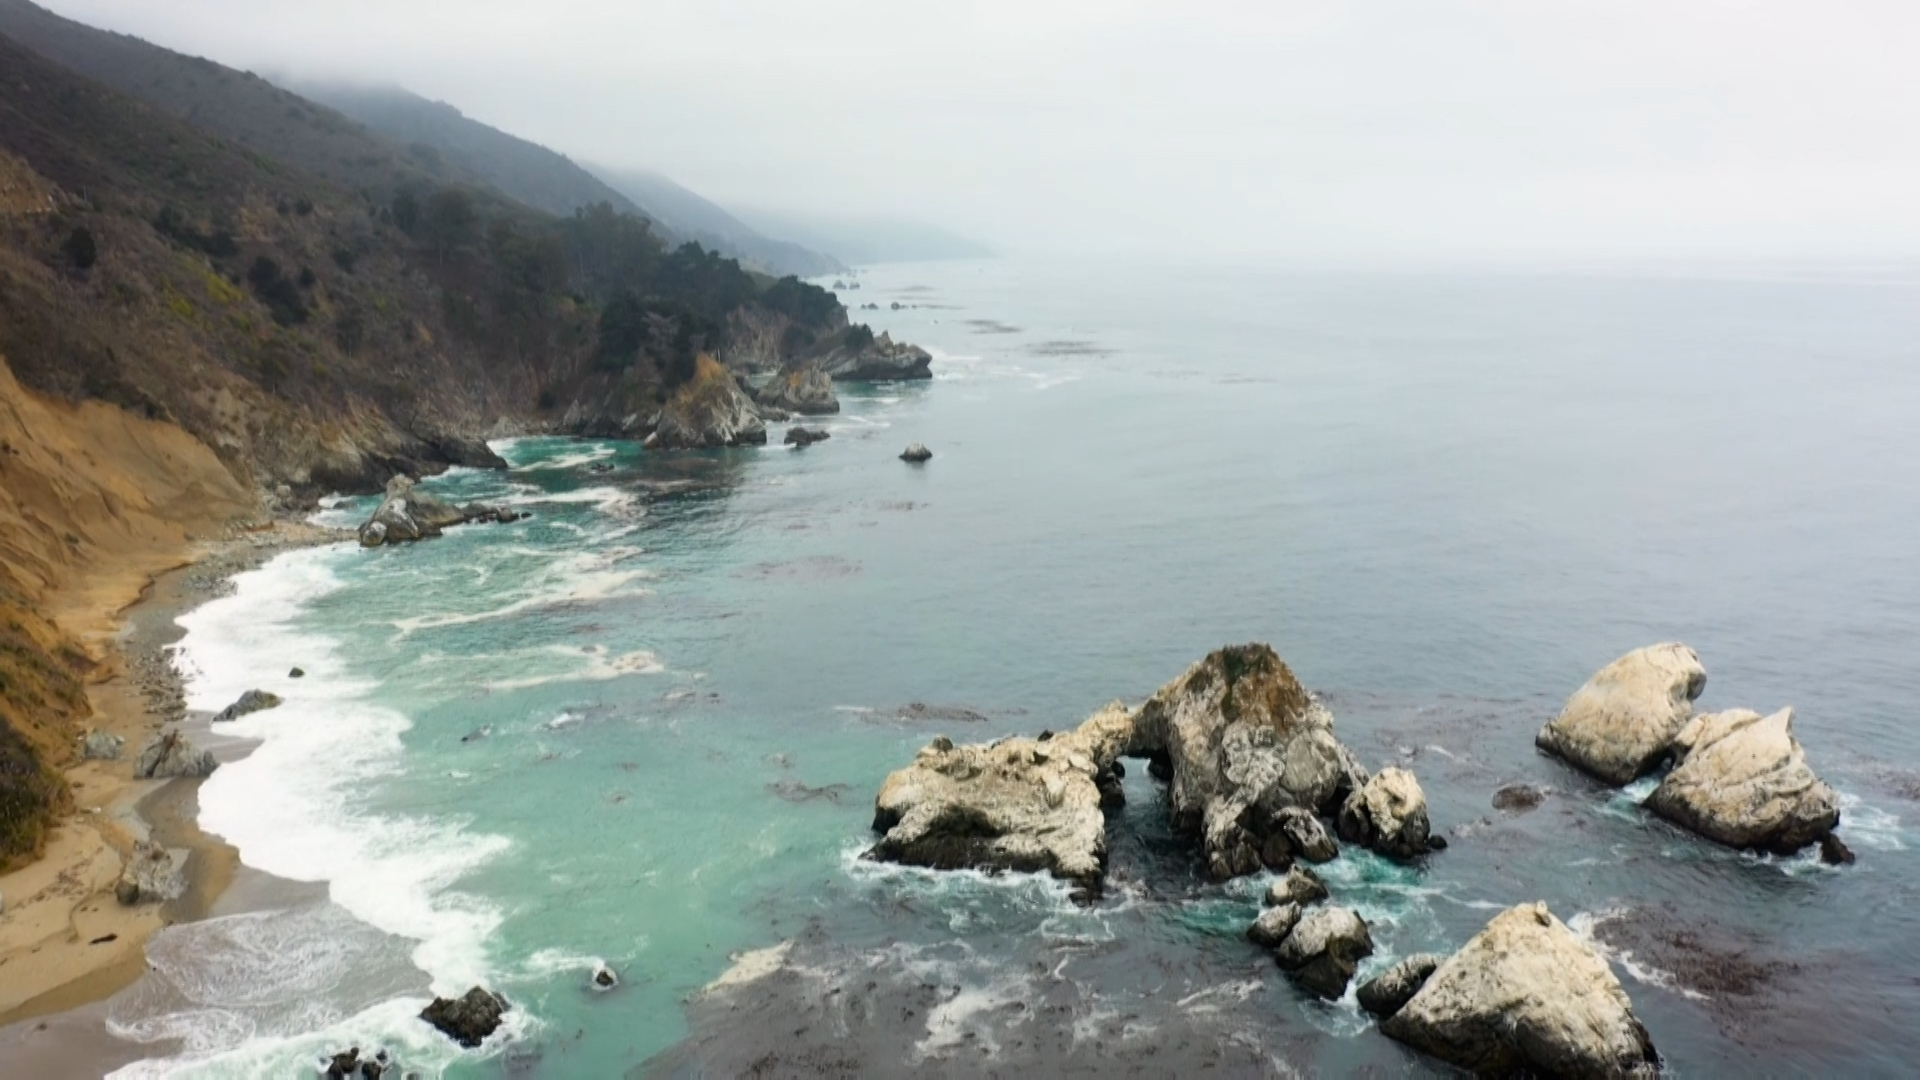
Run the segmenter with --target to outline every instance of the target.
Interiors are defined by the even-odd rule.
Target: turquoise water
[[[1310,1002],[1242,938],[1263,882],[1203,883],[1141,768],[1128,777],[1108,901],[1081,911],[1049,880],[934,875],[860,864],[878,782],[936,733],[971,740],[1071,725],[1110,699],[1137,700],[1221,643],[1269,640],[1334,709],[1342,736],[1370,766],[1400,761],[1419,773],[1453,849],[1415,869],[1350,854],[1327,870],[1336,894],[1374,922],[1378,967],[1418,949],[1458,947],[1497,909],[1533,898],[1602,940],[1674,1073],[1902,1069],[1920,1016],[1914,846],[1920,746],[1911,730],[1920,593],[1910,554],[1920,473],[1920,284],[1891,275],[1313,277],[1221,268],[998,261],[878,268],[847,299],[888,308],[856,315],[938,351],[932,384],[844,388],[832,440],[815,446],[659,455],[618,443],[525,439],[499,445],[513,469],[432,479],[443,496],[516,504],[533,517],[370,553],[347,545],[286,555],[190,618],[181,657],[195,708],[217,708],[251,685],[282,692],[289,704],[232,726],[262,746],[206,784],[202,817],[262,870],[328,885],[331,904],[179,928],[155,944],[156,968],[187,997],[118,1002],[118,1031],[187,1039],[134,1071],[258,1076],[350,1044],[392,1046],[411,1067],[452,1076],[737,1074],[769,1048],[873,1072],[1220,1066],[1229,1072],[1423,1067],[1344,1004]],[[1684,639],[1706,660],[1706,707],[1793,705],[1810,760],[1848,799],[1842,834],[1862,858],[1847,871],[1715,851],[1533,753],[1532,732],[1588,674],[1629,647]],[[410,1018],[429,997],[479,980],[517,1002],[512,1038],[459,1054]],[[700,993],[741,953],[789,943],[786,973],[743,996]],[[1688,988],[1701,948],[1764,973],[1749,993]],[[1534,814],[1493,811],[1490,792],[1519,779],[1555,789]],[[371,502],[349,499],[323,516],[356,524]],[[895,460],[910,440],[936,451],[924,468]],[[600,962],[621,974],[616,991],[587,988]]]

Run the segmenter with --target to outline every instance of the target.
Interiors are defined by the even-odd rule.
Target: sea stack
[[[1537,747],[1614,786],[1627,784],[1653,771],[1664,761],[1678,733],[1692,716],[1692,705],[1706,687],[1706,672],[1695,652],[1683,644],[1667,643],[1634,650],[1599,671],[1571,697],[1560,714],[1538,732]]]

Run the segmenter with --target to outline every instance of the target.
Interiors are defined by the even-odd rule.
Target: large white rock
[[[1749,710],[1734,710],[1697,716],[1675,738],[1675,752],[1683,757],[1645,803],[1649,811],[1725,845],[1790,854],[1819,841],[1837,826],[1840,816],[1838,796],[1805,762],[1803,749],[1791,733],[1792,710],[1787,708],[1765,717]]]
[[[1127,749],[1134,728],[1126,709],[1116,704],[1095,715],[1074,731],[1048,739],[1012,738],[989,745],[955,745],[943,736],[922,750],[912,765],[888,775],[876,801],[875,830],[883,836],[867,855],[877,860],[944,869],[1044,871],[1091,886],[1104,872],[1106,850],[1101,790],[1116,758]]]
[[[1692,704],[1705,687],[1706,673],[1694,651],[1683,644],[1669,643],[1636,649],[1601,669],[1571,697],[1559,716],[1542,728],[1536,739],[1536,746],[1611,784],[1624,785],[1656,769],[1666,757],[1678,733],[1692,715]]]
[[[1427,978],[1417,994],[1382,1024],[1384,1034],[1480,1075],[1538,1074],[1543,1076],[1653,1078],[1657,1073],[1657,1057],[1647,1032],[1632,1012],[1631,1002],[1605,961],[1580,941],[1541,903],[1528,903],[1506,910]]]
[[[1331,812],[1347,792],[1365,783],[1367,775],[1350,752],[1334,737],[1332,714],[1311,697],[1271,648],[1259,643],[1216,650],[1160,690],[1136,712],[1136,744],[1163,749],[1171,770],[1170,805],[1176,829],[1200,834],[1210,873],[1222,879],[1270,867],[1283,870],[1294,852],[1281,827],[1281,811],[1296,807],[1310,814]]]
[[[1338,831],[1342,840],[1363,845],[1383,855],[1403,860],[1427,853],[1430,825],[1424,793],[1412,772],[1396,767],[1386,767],[1345,799],[1338,818]]]

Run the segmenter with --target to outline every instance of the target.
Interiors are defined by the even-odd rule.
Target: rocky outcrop
[[[713,358],[703,355],[697,359],[694,376],[677,388],[654,420],[654,431],[643,443],[649,449],[693,449],[765,444],[767,438],[765,425],[754,404],[729,373]]]
[[[877,798],[874,829],[883,836],[866,855],[876,860],[943,869],[1042,871],[1096,888],[1106,862],[1105,823],[1099,779],[1131,745],[1134,724],[1124,708],[1113,704],[1072,731],[1046,739],[1010,738],[988,745],[956,745],[942,736],[921,750],[913,764],[888,776]]]
[[[198,749],[183,735],[176,731],[169,731],[153,739],[142,751],[135,764],[134,773],[136,779],[154,779],[208,776],[218,767],[211,751]]]
[[[185,850],[171,851],[145,840],[136,843],[116,884],[115,894],[118,901],[126,906],[170,901],[184,895],[186,888],[185,867],[189,854]]]
[[[917,442],[909,445],[900,455],[900,459],[912,463],[923,463],[931,459],[934,454],[923,444]]]
[[[1271,883],[1265,895],[1264,903],[1270,906],[1293,904],[1304,906],[1326,899],[1329,895],[1327,887],[1315,873],[1304,868],[1296,867],[1287,871],[1285,875]]]
[[[1256,644],[1218,649],[1155,694],[1136,714],[1136,744],[1165,750],[1171,774],[1169,799],[1175,827],[1200,836],[1208,869],[1218,880],[1253,872],[1264,866],[1283,870],[1296,852],[1317,859],[1334,854],[1313,815],[1330,812],[1349,791],[1365,783],[1367,774],[1332,734],[1332,715],[1309,695],[1269,645]]]
[[[1296,982],[1329,1000],[1343,996],[1360,960],[1372,954],[1373,946],[1367,924],[1351,909],[1333,906],[1320,906],[1312,909],[1300,918],[1299,922],[1274,951],[1276,961]]]
[[[889,775],[876,801],[875,829],[884,836],[867,855],[876,859],[947,869],[1042,870],[1088,884],[1099,881],[1105,857],[1103,808],[1123,804],[1118,756],[1147,757],[1151,774],[1170,783],[1169,803],[1175,828],[1199,839],[1210,872],[1221,880],[1264,868],[1286,872],[1297,857],[1313,862],[1330,861],[1339,851],[1319,819],[1370,779],[1351,754],[1331,735],[1332,716],[1305,691],[1268,645],[1225,648],[1207,656],[1133,712],[1114,704],[1065,735],[1005,739],[989,745],[956,746],[943,736],[921,751],[913,765]],[[1393,837],[1410,835],[1397,818]]]
[[[1482,932],[1435,970],[1416,994],[1381,1025],[1384,1033],[1410,1046],[1482,1075],[1536,1074],[1546,1076],[1651,1078],[1657,1074],[1657,1057],[1648,1034],[1633,1013],[1629,999],[1604,960],[1576,938],[1541,902],[1520,905],[1495,917]]]
[[[1697,716],[1680,731],[1673,744],[1680,761],[1644,803],[1650,811],[1703,836],[1731,847],[1791,854],[1828,836],[1841,819],[1837,793],[1807,766],[1802,748],[1791,732],[1792,710],[1787,708],[1765,717],[1749,710],[1734,710]]]
[[[274,708],[283,703],[280,697],[269,692],[253,689],[243,693],[241,697],[212,717],[213,722],[229,722],[249,714]]]
[[[441,535],[445,528],[466,523],[493,522],[512,522],[522,516],[512,510],[473,504],[457,507],[419,489],[412,478],[401,474],[388,480],[385,498],[357,534],[362,547],[376,547],[386,544],[412,542]]]
[[[1692,715],[1692,704],[1704,688],[1707,674],[1693,650],[1676,642],[1636,649],[1601,669],[1571,697],[1558,717],[1542,728],[1536,739],[1536,746],[1603,780],[1622,786],[1656,769],[1666,757],[1676,736]]]
[[[895,342],[884,332],[876,337],[851,333],[844,336],[832,347],[809,360],[834,381],[886,381],[931,379],[931,356],[925,350],[910,344]]]
[[[1274,948],[1280,945],[1291,933],[1301,919],[1302,909],[1297,903],[1284,903],[1264,909],[1248,929],[1247,936],[1253,943],[1268,948]]]
[[[788,430],[784,439],[784,444],[804,448],[816,442],[827,440],[831,437],[829,432],[823,429],[812,430],[796,426]]]
[[[1337,826],[1341,840],[1364,846],[1391,858],[1405,860],[1427,853],[1430,830],[1425,795],[1412,772],[1396,767],[1386,767],[1347,797],[1340,810]]]
[[[1361,985],[1357,992],[1358,1004],[1368,1012],[1377,1016],[1390,1016],[1398,1011],[1415,996],[1443,960],[1438,955],[1430,953],[1418,953],[1401,960],[1377,976]]]
[[[326,1080],[382,1080],[395,1066],[388,1051],[383,1049],[368,1057],[362,1057],[360,1047],[352,1047],[347,1050],[330,1055],[322,1061]]]
[[[829,376],[817,366],[809,364],[783,370],[757,391],[756,400],[761,406],[774,408],[801,415],[825,415],[839,413],[840,406]]]
[[[463,1047],[476,1048],[497,1030],[511,1005],[502,997],[476,985],[460,998],[437,998],[420,1014],[421,1018]]]

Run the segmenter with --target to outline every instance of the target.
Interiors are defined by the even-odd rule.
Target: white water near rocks
[[[738,1071],[729,1050],[845,1054],[874,1071],[1092,1068],[1121,1063],[1331,1074],[1430,1067],[1382,1038],[1352,999],[1323,1003],[1293,988],[1244,937],[1265,881],[1204,882],[1143,768],[1128,775],[1105,901],[1077,909],[1060,882],[888,868],[861,861],[878,781],[937,733],[966,741],[1070,726],[1112,698],[1139,699],[1219,644],[1268,639],[1335,711],[1338,731],[1371,767],[1399,763],[1418,773],[1451,850],[1411,868],[1352,851],[1320,871],[1374,929],[1366,976],[1415,951],[1456,949],[1500,908],[1538,898],[1605,950],[1676,1071],[1898,1071],[1920,1000],[1912,983],[1920,867],[1913,859],[1920,748],[1910,730],[1920,589],[1907,564],[1920,452],[1905,430],[1920,408],[1920,291],[1910,284],[1775,277],[1306,277],[1242,268],[1055,265],[1010,261],[876,269],[865,289],[909,304],[876,327],[935,350],[933,384],[843,388],[827,443],[664,456],[619,443],[532,439],[499,444],[510,472],[454,471],[428,488],[532,511],[532,518],[372,552],[345,546],[286,554],[188,617],[179,656],[196,710],[265,688],[287,703],[221,728],[260,745],[205,784],[201,817],[254,867],[324,887],[331,901],[167,930],[150,951],[167,991],[114,1003],[116,1029],[156,1047],[129,1075],[294,1075],[331,1050],[385,1045],[422,1074],[571,1076]],[[1650,818],[1638,804],[1652,785],[1611,792],[1534,753],[1532,733],[1593,670],[1632,646],[1675,638],[1698,648],[1710,673],[1703,707],[1792,705],[1811,763],[1841,790],[1854,869],[1723,851]],[[478,1051],[460,1051],[414,1018],[429,997],[481,982],[516,1003],[509,1030]],[[1491,791],[1517,781],[1553,791],[1536,811],[1494,810]],[[1701,982],[1702,958],[1763,973],[1733,988]],[[778,960],[705,994],[743,956]],[[342,500],[324,520],[356,525],[370,502]],[[936,451],[922,468],[895,459],[910,440]],[[621,976],[613,991],[588,986],[602,962]]]

